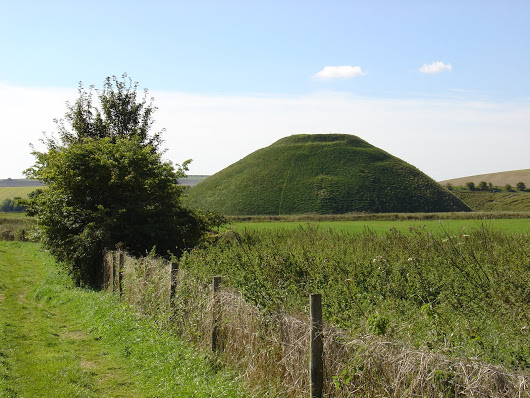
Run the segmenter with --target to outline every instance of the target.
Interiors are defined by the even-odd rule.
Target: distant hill
[[[205,179],[209,177],[208,175],[190,175],[184,178],[180,179],[179,180],[179,185],[194,186],[196,185]]]
[[[39,181],[27,179],[13,179],[9,178],[7,179],[0,179],[0,187],[38,187],[44,185]]]
[[[530,169],[526,169],[524,170],[508,171],[464,177],[440,181],[440,184],[445,185],[449,183],[456,187],[457,186],[465,186],[467,182],[472,182],[476,185],[483,181],[487,183],[490,183],[494,186],[503,187],[507,184],[515,187],[518,182],[523,182],[528,187],[530,187]]]
[[[316,135],[296,135],[284,138],[265,148],[256,151],[189,189],[185,203],[191,207],[214,211],[227,215],[267,215],[312,213],[329,214],[339,214],[353,212],[427,212],[468,211],[468,207],[451,193],[416,168],[355,136],[342,134],[320,134]]]

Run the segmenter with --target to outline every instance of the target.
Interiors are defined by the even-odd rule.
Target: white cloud
[[[452,69],[452,65],[450,64],[445,64],[441,61],[437,61],[430,64],[429,65],[425,64],[420,68],[419,69],[420,72],[428,74],[435,74],[439,73],[443,71],[451,71]]]
[[[314,75],[315,78],[326,80],[329,79],[347,79],[362,76],[367,74],[361,70],[361,66],[325,66],[323,69]]]

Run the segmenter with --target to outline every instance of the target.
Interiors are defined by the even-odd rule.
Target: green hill
[[[457,178],[448,180],[440,181],[440,184],[444,185],[450,184],[454,186],[465,186],[468,182],[472,182],[476,185],[483,181],[487,183],[490,183],[494,186],[501,187],[501,188],[508,184],[515,188],[518,182],[523,182],[526,186],[530,187],[530,169],[526,169],[522,170],[517,170],[500,172],[485,174]]]
[[[443,187],[414,167],[355,136],[339,134],[297,135],[284,138],[266,148],[260,149],[203,181],[188,191],[186,202],[191,207],[214,211],[227,215],[266,215],[311,213],[338,214],[353,212],[425,212],[468,211],[468,207]]]

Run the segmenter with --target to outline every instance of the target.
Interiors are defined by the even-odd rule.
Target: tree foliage
[[[518,191],[525,191],[526,189],[526,185],[522,182],[518,182],[516,185]]]
[[[9,198],[5,198],[1,203],[0,201],[0,212],[23,212],[25,208],[24,207],[24,206],[20,204],[21,202],[21,198],[17,197],[13,199]]]
[[[58,259],[66,263],[80,283],[97,286],[101,273],[103,251],[119,246],[138,256],[154,249],[160,255],[178,255],[197,244],[207,229],[207,219],[181,206],[180,198],[184,189],[177,184],[179,178],[184,177],[188,161],[176,168],[169,162],[162,159],[160,134],[149,135],[155,108],[144,100],[137,103],[136,94],[137,84],[132,84],[124,75],[123,80],[107,78],[103,90],[97,92],[101,108],[93,106],[93,87],[87,92],[80,87],[79,99],[72,105],[68,104],[65,120],[57,120],[59,138],[46,139],[46,152],[34,151],[35,165],[25,172],[29,177],[43,181],[48,186],[29,202],[28,212],[36,217],[42,232],[43,242]]]
[[[481,181],[478,186],[478,190],[485,191],[487,191],[489,188],[489,186],[487,182],[483,181]]]

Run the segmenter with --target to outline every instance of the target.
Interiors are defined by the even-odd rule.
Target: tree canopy
[[[198,243],[208,227],[204,217],[183,207],[180,200],[184,188],[178,185],[178,179],[184,177],[189,160],[176,167],[162,158],[160,133],[150,134],[155,108],[146,101],[147,90],[142,101],[137,102],[137,83],[133,83],[124,75],[121,81],[115,77],[106,79],[103,90],[97,90],[100,107],[93,104],[93,86],[86,92],[80,84],[79,99],[72,105],[68,104],[64,120],[57,120],[58,137],[45,139],[46,151],[33,151],[37,162],[25,172],[29,177],[43,181],[47,186],[28,203],[28,212],[36,217],[41,230],[43,242],[57,258],[67,264],[79,283],[98,286],[104,250],[121,247],[139,256],[153,250],[159,255],[178,255]]]

